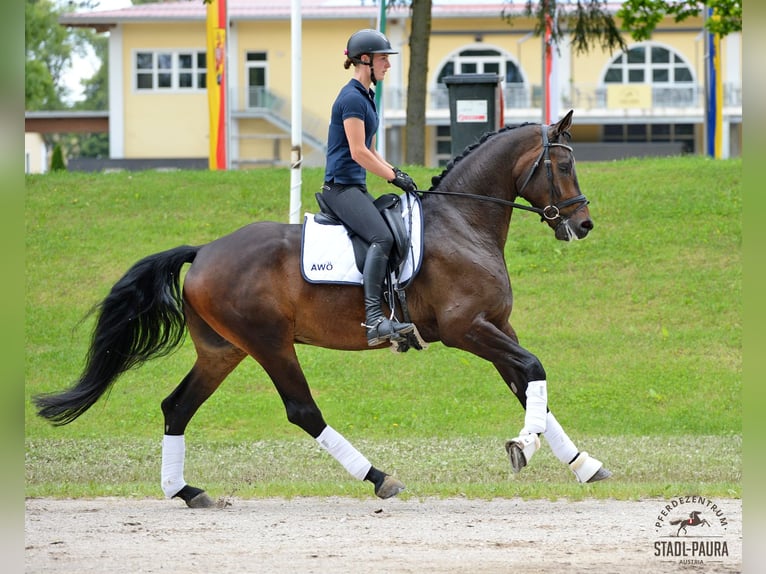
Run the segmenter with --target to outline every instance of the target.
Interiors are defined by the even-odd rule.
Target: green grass
[[[578,164],[579,183],[589,200],[595,228],[587,240],[564,245],[533,214],[515,212],[505,252],[516,299],[512,322],[523,344],[541,359],[548,373],[550,406],[572,437],[617,472],[611,483],[583,489],[545,448],[521,476],[511,477],[502,444],[522,426],[523,412],[492,366],[471,355],[435,344],[421,353],[346,353],[300,346],[299,356],[326,420],[356,444],[378,466],[403,478],[413,495],[466,493],[475,496],[597,496],[633,497],[698,490],[709,495],[740,495],[742,366],[741,161],[686,157]],[[26,486],[28,495],[158,494],[160,402],[190,369],[195,356],[188,340],[178,352],[122,376],[108,397],[71,425],[56,429],[35,415],[30,396],[61,389],[79,376],[93,319],[80,320],[132,263],[146,255],[184,243],[201,244],[257,219],[288,220],[289,170],[267,169],[254,171],[85,174],[61,173],[26,178]],[[286,420],[278,395],[258,365],[249,360],[233,373],[193,419],[188,432],[187,479],[218,494],[370,494]],[[315,212],[314,194],[321,184],[322,170],[303,170],[303,209]],[[437,171],[411,166],[408,170],[423,188]],[[391,186],[370,179],[373,194],[391,191]]]

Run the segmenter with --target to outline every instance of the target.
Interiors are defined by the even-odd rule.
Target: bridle
[[[417,190],[417,193],[457,196],[498,203],[506,206],[536,213],[541,216],[541,221],[552,221],[558,219],[564,220],[561,216],[561,210],[571,205],[582,203],[574,212],[575,213],[590,203],[588,199],[582,194],[557,203],[555,202],[556,189],[554,184],[550,147],[561,147],[573,154],[573,149],[565,144],[549,141],[547,133],[547,126],[542,125],[542,150],[532,166],[517,194],[521,198],[529,201],[524,197],[523,193],[536,171],[541,161],[545,164],[550,191],[550,203],[542,208],[530,205],[521,204],[511,201],[495,197],[458,192],[431,190]]]

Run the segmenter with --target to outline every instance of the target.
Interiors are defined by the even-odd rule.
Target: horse
[[[252,356],[268,374],[284,404],[287,420],[309,434],[355,478],[373,483],[375,495],[386,500],[405,489],[403,481],[379,469],[324,420],[296,355],[296,343],[344,351],[369,349],[363,327],[364,313],[361,286],[308,283],[300,273],[301,225],[259,220],[201,246],[184,245],[148,256],[135,263],[94,308],[96,318],[82,376],[64,391],[34,396],[37,413],[55,425],[69,424],[88,410],[125,371],[172,352],[189,332],[197,355],[192,368],[161,404],[164,422],[160,484],[167,499],[180,498],[192,509],[216,505],[204,489],[188,484],[184,478],[185,432],[193,415],[246,356]],[[556,456],[573,471],[579,483],[596,482],[612,475],[599,460],[577,449],[547,406],[546,373],[539,359],[521,345],[509,321],[513,302],[504,249],[514,208],[535,212],[560,241],[584,239],[593,228],[586,197],[580,191],[572,149],[569,145],[572,110],[554,125],[528,123],[487,133],[450,162],[427,190],[420,190],[424,222],[422,265],[416,278],[406,286],[409,314],[422,340],[460,349],[490,361],[525,410],[525,432],[504,444],[514,473],[522,470],[540,445],[539,434],[543,434]],[[182,282],[180,270],[190,264]],[[373,349],[387,348],[384,342]]]
[[[700,517],[701,511],[696,510],[691,512],[688,519],[676,519],[670,521],[670,525],[679,525],[676,535],[678,537],[683,529],[684,535],[687,535],[686,528],[692,526],[706,525],[710,527],[709,522],[705,519]]]

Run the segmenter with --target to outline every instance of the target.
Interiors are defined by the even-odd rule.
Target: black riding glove
[[[417,190],[417,186],[411,177],[406,173],[395,167],[393,169],[395,175],[394,179],[390,180],[388,183],[392,184],[407,192],[413,192]]]

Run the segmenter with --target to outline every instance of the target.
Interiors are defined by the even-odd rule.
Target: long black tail
[[[186,326],[182,303],[180,272],[183,265],[194,260],[200,247],[182,246],[146,257],[138,262],[115,284],[106,298],[92,310],[98,315],[84,369],[78,381],[69,389],[59,393],[40,395],[33,397],[40,416],[48,419],[58,426],[72,422],[90,408],[112,385],[122,373],[153,358],[167,355],[175,349],[184,338]]]

